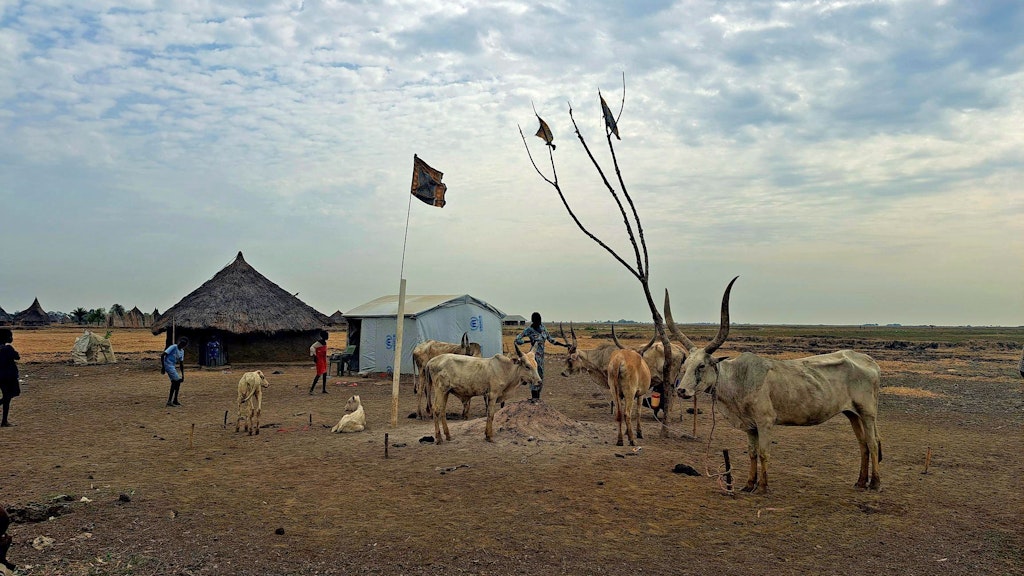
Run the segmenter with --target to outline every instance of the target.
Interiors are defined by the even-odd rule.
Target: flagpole
[[[404,264],[411,211],[412,193],[408,195],[407,217],[404,236],[400,273],[400,283],[396,321],[396,337],[392,392],[392,407],[390,424],[392,428],[397,427],[402,354],[403,348],[405,299],[406,293],[406,280],[404,276]],[[414,162],[416,157],[414,154]]]

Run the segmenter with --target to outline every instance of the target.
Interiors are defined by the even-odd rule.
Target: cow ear
[[[712,360],[712,365],[716,365],[722,361],[727,359],[727,357],[713,357]]]

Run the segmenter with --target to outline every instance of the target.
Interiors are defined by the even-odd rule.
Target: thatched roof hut
[[[234,261],[162,314],[152,327],[153,334],[167,333],[168,346],[174,337],[187,336],[190,341],[185,360],[196,359],[202,365],[218,365],[228,362],[240,363],[270,361],[307,361],[309,348],[318,332],[330,325],[328,318],[258,272],[244,260],[240,251]],[[210,342],[219,343],[219,358],[206,358]]]
[[[28,309],[16,314],[13,320],[14,325],[27,326],[48,326],[51,322],[49,316],[42,307],[37,297]]]
[[[347,327],[347,320],[343,313],[338,309],[337,311],[328,317],[332,326],[339,327]]]
[[[0,306],[0,325],[7,325],[12,324],[13,318],[10,314],[5,311]]]

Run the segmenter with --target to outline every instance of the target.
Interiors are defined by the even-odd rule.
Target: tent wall
[[[413,374],[412,351],[417,344],[430,339],[458,343],[464,333],[468,333],[470,341],[480,343],[483,357],[489,357],[502,352],[501,318],[490,310],[471,303],[461,303],[456,305],[437,308],[419,315],[415,318],[405,318],[401,370],[403,374]],[[385,317],[370,317],[361,319],[359,355],[359,372],[392,372],[394,367],[396,333],[397,324],[395,316]]]

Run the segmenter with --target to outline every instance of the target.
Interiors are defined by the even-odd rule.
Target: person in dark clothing
[[[0,427],[8,427],[12,425],[8,422],[8,417],[11,400],[21,394],[17,362],[20,358],[19,354],[13,347],[13,334],[11,329],[0,329],[0,395],[0,405],[2,405],[2,421],[0,421]]]
[[[541,315],[537,312],[533,312],[531,316],[531,324],[515,338],[515,344],[520,345],[524,344],[524,339],[528,339],[532,347],[536,345],[535,352],[535,357],[538,367],[538,372],[541,378],[541,382],[530,387],[531,391],[531,402],[535,403],[540,401],[540,396],[543,385],[544,371],[544,355],[545,343],[549,342],[557,346],[568,347],[568,344],[562,343],[551,337],[541,322]]]
[[[184,379],[184,351],[189,342],[188,338],[182,336],[177,344],[173,344],[166,349],[161,355],[161,372],[167,374],[170,380],[170,390],[166,406],[171,407],[182,406],[178,401],[178,394],[180,386]]]

